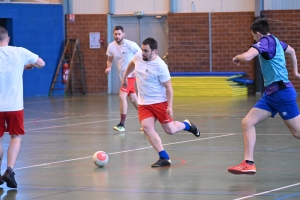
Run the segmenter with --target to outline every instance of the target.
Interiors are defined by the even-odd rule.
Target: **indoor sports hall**
[[[254,157],[257,172],[253,175],[244,174],[236,175],[228,172],[228,167],[240,164],[244,157],[244,143],[242,127],[242,121],[249,111],[262,96],[264,92],[263,78],[258,58],[235,65],[231,60],[236,56],[248,50],[255,42],[249,27],[256,19],[267,18],[272,33],[282,41],[293,47],[298,59],[300,47],[299,37],[300,29],[300,0],[212,0],[208,3],[204,0],[14,0],[2,0],[0,4],[0,26],[6,29],[10,37],[9,45],[23,47],[35,53],[46,62],[46,66],[40,69],[24,70],[23,76],[24,122],[25,134],[22,138],[21,147],[16,164],[13,169],[18,187],[12,188],[3,183],[0,187],[0,199],[25,200],[99,199],[104,200],[148,200],[152,199],[171,200],[240,200],[244,199],[273,200],[300,199],[300,170],[298,166],[300,146],[300,140],[295,138],[279,115],[264,121],[256,126],[256,141]],[[116,63],[112,64],[111,73],[106,74],[108,45],[114,41],[114,26],[122,25],[125,30],[125,39],[133,41],[140,46],[145,38],[152,37],[158,41],[157,55],[168,65],[173,89],[173,118],[177,121],[189,120],[199,128],[201,134],[199,138],[187,131],[181,131],[173,135],[166,134],[158,121],[154,127],[171,159],[171,167],[150,167],[158,160],[158,155],[141,129],[137,109],[128,101],[125,131],[117,131],[112,128],[120,122],[120,103],[119,94],[121,83]],[[300,90],[300,81],[296,76],[290,60],[286,59],[286,67],[291,81],[298,94]],[[7,166],[7,154],[10,138],[7,132],[3,135],[3,155],[1,169],[2,176]],[[98,151],[107,152],[108,162],[104,167],[97,167],[93,161],[93,154]],[[300,101],[297,97],[297,105]]]

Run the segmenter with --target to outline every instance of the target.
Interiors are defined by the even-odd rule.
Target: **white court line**
[[[85,159],[90,158],[92,158],[92,156],[86,156],[88,157],[84,157],[72,159],[59,161],[46,163],[34,165],[29,166],[25,167],[16,168],[13,170],[18,170],[32,168],[36,167],[45,166],[53,164],[68,162],[73,161]],[[170,143],[166,144],[162,144],[165,146],[169,145],[185,143],[190,142],[200,141],[202,140],[213,139],[217,138],[231,136],[236,134],[226,134],[228,135],[215,136],[213,137],[203,138],[192,140],[183,141],[179,142]],[[119,152],[109,153],[106,154],[110,155],[125,153],[135,151],[143,150],[146,149],[153,148],[152,146],[148,146],[148,147],[139,148],[135,149],[122,151]],[[3,170],[2,172],[4,172]]]
[[[65,119],[79,118],[84,117],[93,116],[97,116],[95,115],[83,115],[81,116],[68,117],[60,118],[49,119],[39,120],[33,119],[29,121],[24,122],[24,124],[29,123],[37,122],[50,121],[58,120]]]
[[[299,185],[300,185],[300,183],[295,183],[297,184],[294,184],[283,187],[271,190],[259,193],[247,196],[235,199],[233,200],[241,200],[254,197],[255,196],[257,196],[269,193],[276,191],[277,191],[288,188],[293,187]]]
[[[29,129],[24,130],[26,131],[37,130],[48,129],[62,127],[72,126],[75,125],[84,125],[88,124],[97,123],[108,121],[110,121],[113,119],[108,119],[110,120],[105,120],[97,121],[89,122],[81,123],[71,124],[56,126],[43,127],[39,128]],[[127,119],[134,118],[138,118],[136,117],[127,117]]]

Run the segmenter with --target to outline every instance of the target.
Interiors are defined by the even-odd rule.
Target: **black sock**
[[[251,165],[254,164],[254,161],[246,160],[246,163]]]

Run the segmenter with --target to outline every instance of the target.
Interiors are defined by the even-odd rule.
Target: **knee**
[[[243,118],[242,123],[241,122],[242,125],[243,130],[244,129],[248,129],[248,128],[253,126],[247,118],[245,118],[247,117]]]
[[[122,101],[126,100],[126,96],[119,94],[119,99]]]
[[[151,128],[150,127],[146,125],[142,125],[143,132],[147,135],[149,135],[149,134],[151,131],[150,132]]]
[[[171,128],[168,128],[164,129],[167,134],[172,135],[176,133],[175,130],[169,129]]]
[[[295,138],[300,139],[300,132],[293,131],[292,133]]]
[[[130,100],[133,104],[137,102],[137,100],[133,98],[130,98]]]

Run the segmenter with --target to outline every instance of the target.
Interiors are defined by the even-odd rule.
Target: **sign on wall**
[[[91,49],[96,48],[100,48],[100,32],[91,32],[89,38],[90,36],[90,47]]]

